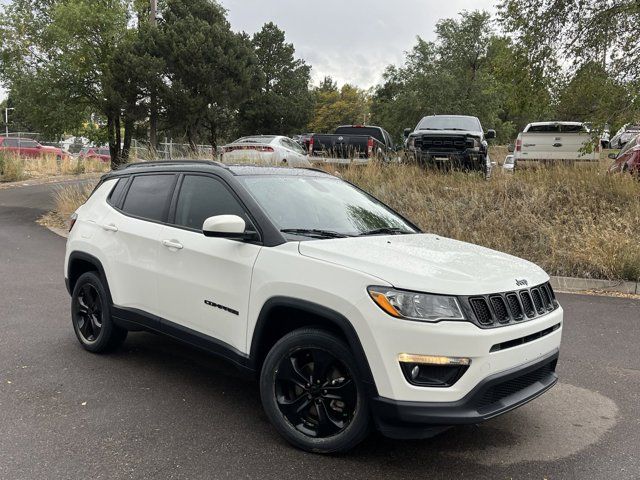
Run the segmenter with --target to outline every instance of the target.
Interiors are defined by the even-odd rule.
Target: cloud
[[[228,17],[234,30],[252,33],[260,29],[264,23],[272,21],[286,32],[287,40],[295,45],[298,55],[312,65],[314,80],[330,75],[340,83],[350,82],[366,88],[378,83],[386,66],[402,62],[404,52],[412,48],[418,36],[433,40],[435,26],[439,19],[454,17],[463,10],[484,9],[492,13],[495,9],[496,0],[450,0],[446,2],[438,2],[430,0],[358,0],[354,1],[332,0],[219,0],[228,11]]]

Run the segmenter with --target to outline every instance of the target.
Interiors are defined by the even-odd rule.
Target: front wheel
[[[267,415],[280,434],[293,445],[304,450],[317,453],[343,452],[353,448],[365,438],[369,429],[369,416],[368,403],[363,386],[356,373],[355,359],[345,343],[330,333],[315,329],[301,329],[289,333],[277,342],[266,357],[261,373],[260,388],[262,403]]]
[[[127,335],[127,331],[114,324],[112,318],[107,294],[101,278],[96,272],[87,272],[80,276],[74,287],[72,295],[72,322],[75,333],[83,348],[94,353],[100,353],[112,350],[122,344]]]

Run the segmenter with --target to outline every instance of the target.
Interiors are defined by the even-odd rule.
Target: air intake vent
[[[491,325],[493,322],[493,318],[491,312],[487,303],[484,298],[473,298],[469,301],[472,307],[479,323],[483,325]]]
[[[519,321],[524,318],[524,314],[516,293],[510,293],[506,295],[507,301],[509,305],[509,308],[514,319],[514,320]]]
[[[535,311],[532,300],[530,295],[528,291],[524,291],[520,293],[521,300],[524,311],[527,317],[531,318],[535,316]]]
[[[508,323],[510,319],[509,313],[504,300],[501,296],[495,295],[490,297],[490,299],[497,321],[501,323]]]
[[[536,311],[540,314],[544,313],[545,312],[545,308],[543,304],[542,299],[540,292],[538,288],[535,288],[531,289],[531,294]]]

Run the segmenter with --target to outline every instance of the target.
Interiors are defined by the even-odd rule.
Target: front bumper
[[[555,350],[542,358],[510,370],[492,375],[482,381],[461,400],[450,402],[417,402],[397,401],[382,397],[377,397],[372,400],[371,408],[377,428],[384,435],[394,438],[427,438],[453,425],[480,423],[514,409],[536,398],[548,390],[556,383],[558,378],[555,372],[559,351]]]

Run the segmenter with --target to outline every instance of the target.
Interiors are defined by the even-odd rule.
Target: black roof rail
[[[219,167],[223,168],[228,169],[228,166],[223,163],[217,161],[209,160],[200,160],[178,159],[173,160],[168,160],[149,162],[139,162],[131,163],[121,166],[118,170],[123,170],[131,168],[139,168],[161,166],[193,165],[206,165]]]

